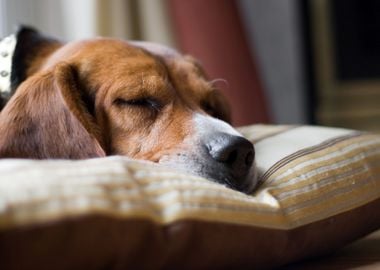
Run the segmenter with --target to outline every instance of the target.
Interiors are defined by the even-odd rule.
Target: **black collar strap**
[[[12,60],[16,45],[17,41],[16,36],[13,34],[0,40],[0,98],[7,99],[11,96],[11,76],[12,64]]]

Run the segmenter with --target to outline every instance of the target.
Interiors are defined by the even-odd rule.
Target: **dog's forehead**
[[[64,46],[51,56],[45,64],[45,69],[53,66],[59,62],[64,61],[75,63],[79,66],[84,75],[93,77],[94,84],[104,83],[105,82],[120,84],[120,80],[114,78],[133,78],[130,76],[135,76],[136,80],[143,81],[148,77],[165,80],[169,79],[171,83],[174,87],[175,91],[186,93],[185,96],[193,96],[193,98],[201,98],[212,92],[212,88],[205,77],[202,69],[193,58],[181,54],[175,50],[165,46],[149,42],[131,41],[126,41],[117,39],[103,38],[93,39],[69,43]]]
[[[163,45],[151,42],[141,41],[128,41],[131,45],[136,47],[141,48],[158,57],[163,60],[163,61],[168,68],[170,72],[174,73],[175,78],[181,77],[181,80],[186,79],[181,83],[192,82],[197,82],[203,84],[208,87],[207,79],[204,71],[200,63],[194,58],[190,56],[181,54],[181,53],[174,49]]]
[[[141,41],[129,41],[128,43],[133,46],[143,49],[153,55],[158,57],[163,60],[163,61],[168,68],[178,72],[184,72],[191,76],[192,72],[197,78],[205,79],[205,75],[203,70],[199,62],[195,59],[190,56],[181,54],[181,53],[174,49],[163,45],[151,42]]]
[[[213,92],[213,88],[207,79],[203,69],[196,59],[190,56],[181,54],[181,53],[174,49],[157,43],[142,41],[127,41],[126,43],[129,51],[142,51],[145,57],[151,58],[155,61],[165,66],[171,82],[176,90],[177,91],[182,91],[188,93],[185,95],[201,98],[207,96],[208,93]],[[148,76],[148,73],[144,74]]]
[[[178,71],[184,71],[187,73],[197,73],[195,76],[202,77],[203,73],[198,63],[192,58],[181,54],[174,49],[156,43],[140,41],[126,41],[118,39],[106,38],[97,38],[71,42],[63,46],[49,58],[44,67],[49,67],[63,60],[63,59],[68,62],[72,61],[77,62],[84,62],[111,63],[112,66],[120,62],[128,63],[132,58],[147,61],[151,63],[155,62],[157,65],[164,64],[168,69]]]

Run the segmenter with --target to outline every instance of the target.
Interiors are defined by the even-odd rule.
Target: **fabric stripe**
[[[285,178],[289,173],[301,166],[306,166],[319,158],[326,161],[330,159],[335,156],[341,156],[343,157],[348,154],[349,151],[353,150],[358,149],[358,151],[363,151],[363,148],[370,147],[374,149],[380,144],[380,138],[376,136],[370,135],[354,135],[351,137],[349,136],[344,138],[338,139],[334,139],[334,143],[327,142],[321,145],[316,146],[315,149],[313,147],[305,150],[305,154],[297,154],[297,157],[293,158],[293,157],[282,159],[284,160],[277,162],[282,164],[280,165],[274,165],[277,170],[271,169],[271,175],[266,176],[267,181],[265,181],[265,185],[271,185],[275,180],[278,185],[278,181],[287,181]],[[297,164],[291,162],[296,160]],[[330,162],[334,162],[334,160],[330,160]],[[292,171],[287,169],[292,168]],[[279,175],[282,177],[277,177]]]
[[[355,133],[357,134],[352,134],[345,136],[332,139],[324,142],[318,145],[306,148],[296,152],[282,159],[275,164],[265,172],[262,176],[260,180],[264,182],[275,172],[276,172],[282,167],[294,160],[299,158],[303,156],[310,155],[310,154],[327,148],[335,145],[340,142],[348,140],[357,137],[361,135],[360,133]]]
[[[281,160],[299,151],[311,148],[324,143],[327,141],[351,135],[357,133],[355,131],[344,129],[334,129],[319,127],[307,127],[301,126],[295,129],[292,129],[261,141],[255,144],[256,155],[261,158],[257,158],[256,163],[257,165],[264,173]]]
[[[367,171],[354,175],[361,178],[361,180],[354,183],[354,184],[348,180],[353,179],[351,176],[347,177],[343,177],[340,179],[332,186],[332,184],[323,186],[320,186],[316,189],[301,193],[297,194],[297,196],[290,196],[283,198],[278,198],[281,204],[282,208],[286,209],[288,208],[292,208],[296,209],[297,207],[302,208],[305,202],[309,202],[315,199],[320,200],[326,200],[330,198],[326,197],[332,191],[336,196],[341,190],[342,194],[348,190],[352,190],[354,185],[355,190],[359,186],[371,181],[373,179],[369,176]],[[379,173],[380,168],[376,168],[375,173]],[[378,175],[375,176],[378,177]]]
[[[351,187],[346,187],[346,190],[341,190],[338,192],[330,192],[320,198],[310,201],[305,202],[304,207],[289,208],[285,211],[290,218],[297,220],[299,224],[305,224],[316,221],[316,217],[335,215],[335,214],[345,212],[370,202],[379,197],[379,192],[380,184],[373,185],[372,179],[368,178],[363,181],[361,185],[356,185],[354,191]],[[307,204],[310,207],[306,207]]]
[[[380,153],[380,149],[373,149],[364,155],[362,151],[358,150],[350,154],[352,155],[348,159],[341,156],[318,162],[316,162],[307,166],[294,166],[297,167],[301,167],[298,169],[293,167],[288,173],[280,175],[276,180],[275,178],[277,188],[281,188],[282,191],[285,191],[295,186],[298,187],[300,186],[299,182],[306,183],[307,185],[307,179],[315,185],[318,175],[326,176],[335,176],[340,174],[344,168],[349,169],[359,165],[363,168],[366,168],[366,165],[362,162],[364,162],[372,157],[376,158]]]

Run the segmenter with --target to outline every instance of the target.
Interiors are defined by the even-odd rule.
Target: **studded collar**
[[[8,99],[11,94],[11,76],[12,64],[12,60],[16,45],[17,41],[16,36],[13,34],[0,40],[0,98]]]

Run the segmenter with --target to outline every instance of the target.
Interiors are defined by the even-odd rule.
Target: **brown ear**
[[[77,73],[75,68],[68,64],[60,64],[50,71],[32,76],[20,85],[15,94],[0,114],[0,157],[15,157],[44,159],[48,158],[81,159],[93,157],[106,156],[101,146],[101,135],[98,129],[94,118],[90,113],[82,100],[83,93],[79,86]]]

